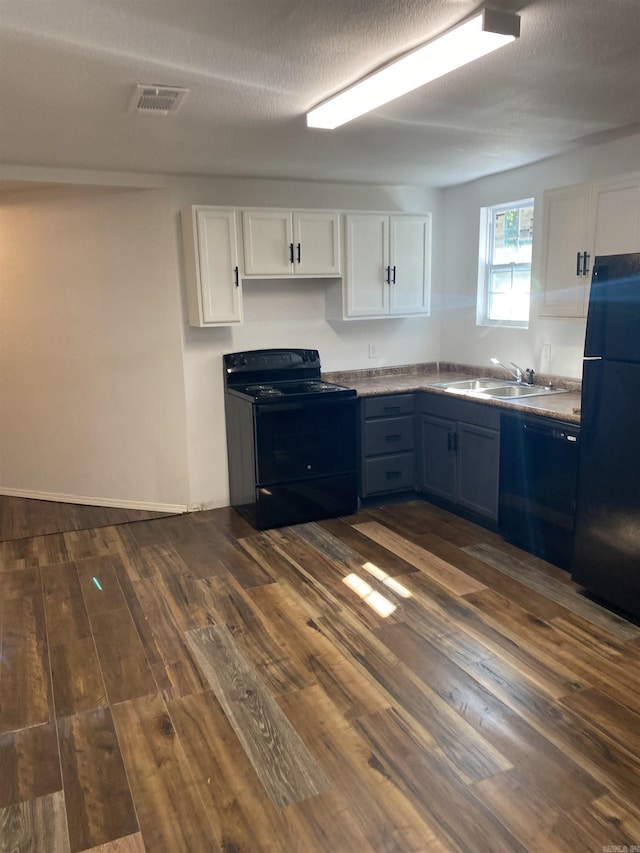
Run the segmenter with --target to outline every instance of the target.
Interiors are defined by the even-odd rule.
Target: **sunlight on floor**
[[[354,573],[352,573],[343,578],[343,582],[372,608],[375,612],[384,617],[391,615],[397,608],[394,604],[385,597],[376,591],[364,580]]]

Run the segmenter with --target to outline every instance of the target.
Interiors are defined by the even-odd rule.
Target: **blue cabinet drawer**
[[[372,418],[397,416],[407,414],[413,414],[414,410],[414,394],[395,394],[369,397],[362,398],[362,409],[363,417],[367,419]]]
[[[415,480],[415,456],[413,452],[383,456],[383,457],[365,460],[363,483],[363,495],[368,495],[413,489]]]
[[[390,417],[378,420],[364,422],[364,455],[367,457],[413,450],[414,446],[414,419],[413,415],[398,417]]]

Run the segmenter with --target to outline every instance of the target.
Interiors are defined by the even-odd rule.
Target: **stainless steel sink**
[[[526,397],[549,395],[568,392],[564,389],[560,389],[552,386],[520,384],[513,381],[503,380],[487,377],[479,377],[479,378],[449,382],[435,383],[433,387],[442,388],[451,393],[474,397],[508,400]]]
[[[479,391],[492,388],[509,386],[515,384],[510,381],[484,377],[482,378],[464,380],[460,380],[452,382],[434,383],[434,387],[444,388],[453,393],[466,393],[472,391]]]
[[[566,389],[560,389],[550,386],[522,385],[509,385],[511,386],[495,387],[486,389],[482,395],[497,399],[507,399],[537,396],[551,395],[561,393],[566,393]]]

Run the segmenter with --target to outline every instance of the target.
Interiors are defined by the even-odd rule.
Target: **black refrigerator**
[[[640,618],[640,252],[636,253],[596,257],[594,265],[587,319],[582,389],[581,436],[578,463],[578,487],[576,505],[575,540],[572,573],[573,579],[598,597]]]

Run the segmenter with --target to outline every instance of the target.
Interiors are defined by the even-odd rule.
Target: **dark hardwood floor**
[[[583,598],[565,573],[505,543],[496,535],[421,501],[365,510],[356,516],[259,533],[228,509],[15,539],[0,543],[0,851],[198,853],[202,851],[332,851],[599,851],[640,845],[640,628]]]
[[[119,524],[141,520],[165,517],[168,513],[162,512],[75,504],[0,495],[0,541],[32,537]]]

